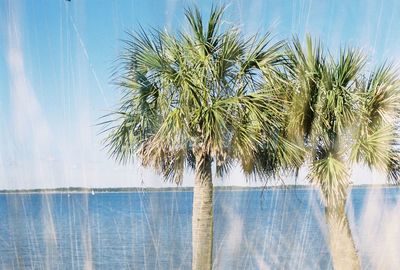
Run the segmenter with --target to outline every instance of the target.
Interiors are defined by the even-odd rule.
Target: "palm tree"
[[[222,176],[237,163],[241,164],[245,173],[249,175],[259,174],[270,175],[278,172],[279,168],[288,167],[301,162],[301,157],[294,154],[299,148],[284,139],[282,123],[287,104],[278,99],[277,90],[279,83],[275,83],[282,59],[281,50],[283,42],[272,43],[269,34],[244,38],[236,27],[227,29],[222,27],[223,8],[212,8],[208,21],[205,25],[198,9],[188,9],[185,14],[189,27],[188,31],[172,34],[165,31],[152,30],[147,33],[143,30],[130,35],[130,39],[125,42],[125,49],[118,63],[115,75],[117,82],[124,92],[119,109],[107,116],[107,120],[103,124],[108,135],[105,141],[111,155],[119,162],[129,162],[136,156],[143,166],[151,166],[166,179],[180,184],[185,170],[190,167],[195,171],[192,225],[192,247],[193,251],[192,264],[193,269],[212,269],[213,211],[213,189],[212,172],[215,168],[216,176]],[[257,155],[263,156],[263,160],[257,159]]]
[[[309,35],[306,40],[307,45],[304,49],[297,37],[293,41],[288,47],[286,76],[291,90],[288,97],[292,104],[288,113],[288,136],[299,143],[303,144],[306,150],[305,161],[309,168],[308,179],[320,188],[325,205],[325,214],[328,226],[329,242],[334,269],[360,269],[360,263],[352,236],[345,210],[348,189],[350,182],[351,165],[364,163],[370,167],[388,173],[389,180],[397,182],[399,178],[399,168],[398,137],[396,126],[399,119],[400,97],[399,79],[390,65],[382,65],[369,74],[365,75],[366,58],[357,50],[347,49],[341,50],[337,60],[322,48],[321,44],[314,45]]]

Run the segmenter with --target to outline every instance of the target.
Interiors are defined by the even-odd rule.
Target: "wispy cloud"
[[[26,154],[32,157],[32,161],[37,161],[48,156],[50,151],[48,145],[50,145],[52,140],[49,127],[42,111],[41,106],[37,98],[26,73],[22,42],[21,28],[19,22],[19,6],[17,1],[13,1],[12,5],[8,8],[9,12],[6,20],[7,24],[6,45],[7,46],[6,55],[9,77],[9,85],[11,110],[12,124],[11,131],[14,136],[15,143],[21,150],[20,156]],[[46,169],[40,166],[34,166],[35,172],[29,170],[24,172],[28,174],[23,176],[21,171],[15,170],[12,172],[20,175],[17,179],[31,180],[32,174],[43,174]]]

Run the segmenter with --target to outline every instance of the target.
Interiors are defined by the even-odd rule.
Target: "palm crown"
[[[287,76],[291,84],[290,98],[292,105],[288,114],[288,132],[290,137],[298,141],[302,141],[308,153],[310,164],[309,179],[320,187],[328,206],[344,199],[349,182],[350,164],[359,163],[364,163],[371,167],[387,172],[391,181],[397,181],[399,174],[397,141],[398,137],[396,130],[400,101],[399,82],[392,67],[388,65],[384,65],[378,68],[369,75],[364,75],[366,60],[360,51],[349,49],[341,50],[338,59],[328,54],[320,44],[314,45],[310,37],[307,37],[307,45],[304,49],[296,37],[293,42],[288,48],[287,59]]]
[[[205,155],[215,161],[217,175],[223,175],[235,161],[239,161],[247,174],[257,172],[263,175],[274,173],[283,166],[290,167],[301,162],[301,156],[296,154],[300,149],[285,139],[284,112],[287,104],[278,98],[277,92],[282,91],[283,84],[279,75],[280,71],[282,42],[272,43],[268,34],[261,38],[254,36],[244,39],[237,28],[222,29],[221,17],[224,9],[213,8],[207,25],[205,26],[198,10],[186,10],[186,17],[189,24],[189,32],[180,32],[176,35],[154,30],[149,33],[142,31],[132,35],[121,58],[121,69],[117,70],[118,84],[123,87],[125,94],[118,111],[111,114],[111,118],[105,122],[110,132],[107,143],[112,155],[121,162],[126,162],[137,153],[144,165],[153,167],[167,179],[181,181],[184,169],[193,165],[197,154]],[[256,155],[264,157],[256,159]]]

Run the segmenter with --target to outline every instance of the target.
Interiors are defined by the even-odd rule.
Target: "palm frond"
[[[386,126],[381,127],[367,133],[364,133],[357,137],[355,142],[352,148],[350,159],[354,162],[362,163],[362,162],[366,163],[370,168],[374,167],[384,171],[390,161],[391,157],[391,143],[395,140],[396,136],[392,127],[386,125]]]
[[[347,188],[350,183],[349,178],[348,169],[345,164],[340,157],[336,154],[329,153],[328,155],[323,158],[314,160],[310,166],[310,170],[308,176],[310,182],[318,186],[321,190],[321,192],[325,201],[326,205],[335,206],[339,202],[343,201],[346,197],[347,193]]]
[[[377,70],[372,73],[365,84],[364,95],[364,101],[362,111],[363,122],[367,125],[365,128],[373,128],[384,123],[392,125],[398,115],[400,104],[400,93],[399,89],[400,85],[395,73],[391,65],[381,65]]]
[[[292,89],[291,104],[291,109],[289,113],[288,131],[290,136],[299,139],[309,140],[316,115],[316,106],[320,92],[319,84],[324,70],[325,56],[320,43],[314,46],[313,42],[310,36],[307,36],[306,41],[306,48],[303,48],[298,38],[294,37],[292,44],[287,47],[287,53],[288,60],[286,64],[288,71],[291,76],[292,80],[288,86]]]
[[[388,181],[389,183],[399,185],[400,183],[400,154],[398,149],[392,149],[389,161],[387,165],[387,173]]]

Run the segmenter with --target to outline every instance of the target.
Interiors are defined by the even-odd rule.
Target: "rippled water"
[[[133,192],[131,193],[61,194],[0,194],[0,269],[190,269],[191,261],[191,218],[192,192]],[[317,192],[312,189],[296,188],[298,189],[251,189],[239,191],[215,191],[214,226],[214,269],[331,269],[329,255],[326,243],[323,210]],[[368,205],[380,206],[379,215],[372,213],[375,217],[373,227],[383,228],[385,211],[392,211],[397,207],[400,196],[400,188],[354,188],[351,193],[351,199],[349,208],[350,220],[355,237],[365,268],[375,264],[376,259],[369,252],[368,243],[363,242],[364,234],[379,234],[378,239],[383,239],[380,243],[374,243],[384,250],[391,241],[384,241],[384,234],[378,228],[371,232],[364,224],[368,217],[366,209]],[[400,242],[400,231],[395,229],[390,232],[388,237],[394,241]]]

